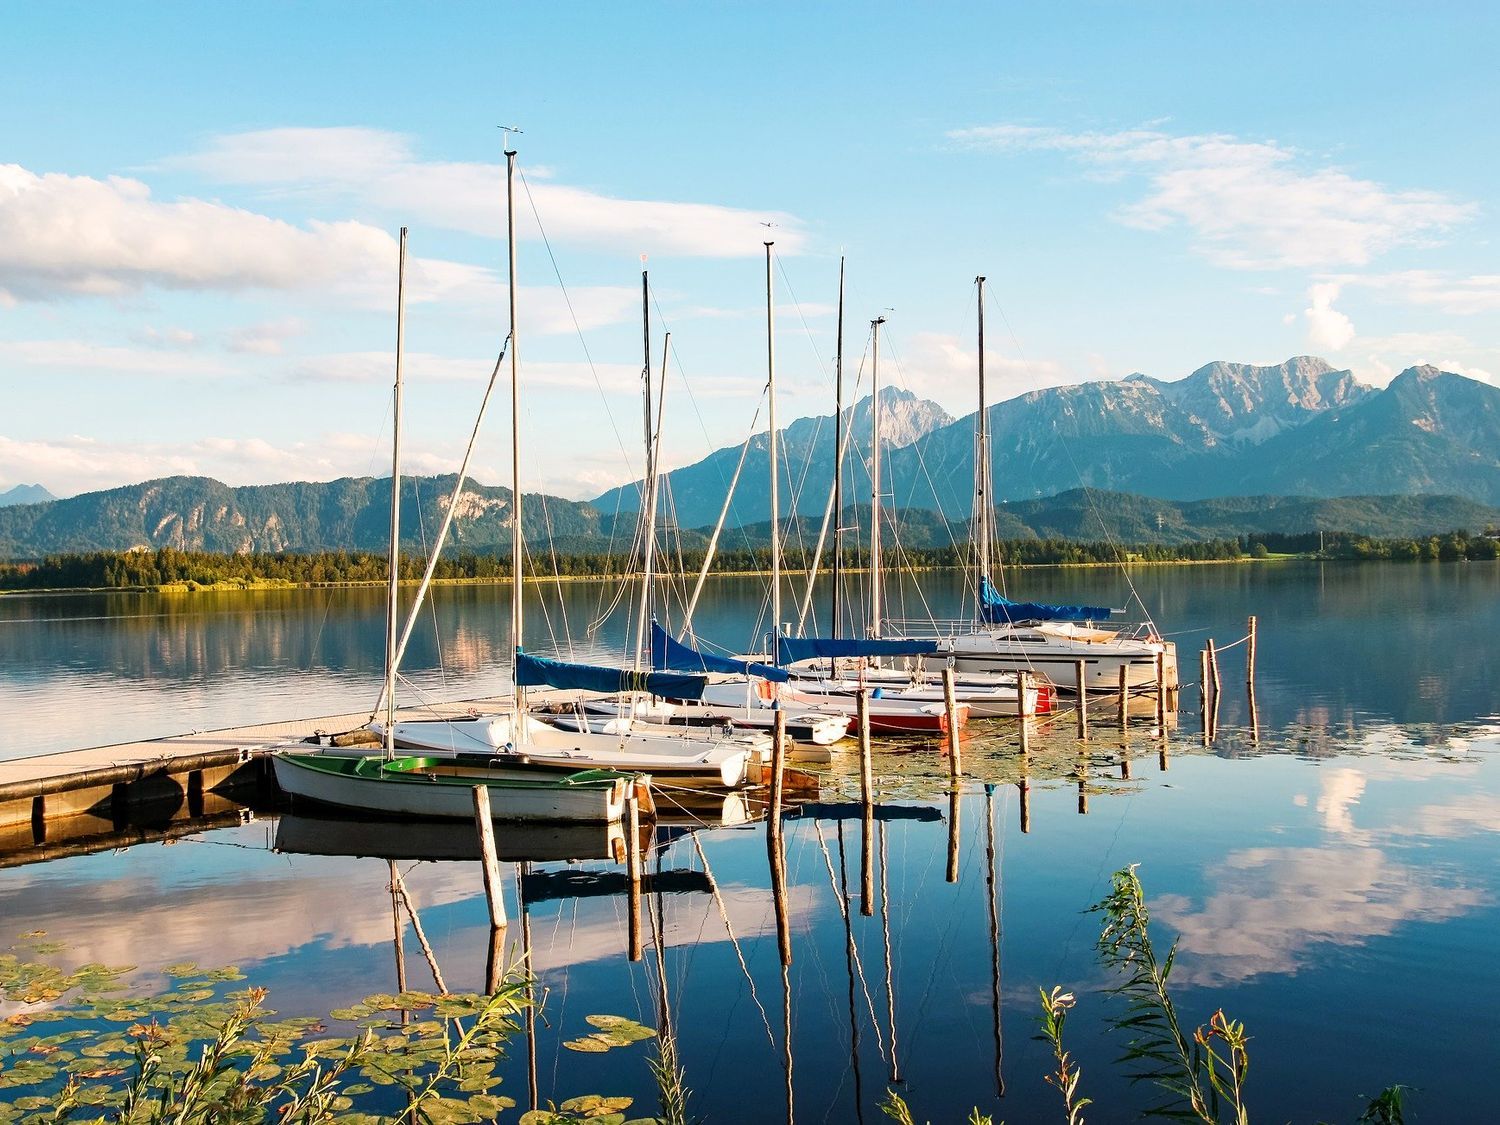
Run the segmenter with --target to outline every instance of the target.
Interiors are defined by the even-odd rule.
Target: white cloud
[[[1438,236],[1475,215],[1477,208],[1434,191],[1393,189],[1331,167],[1310,167],[1297,151],[1272,141],[1255,142],[1224,134],[1173,135],[1146,129],[1115,132],[1070,133],[1051,128],[997,125],[949,131],[948,138],[960,147],[1001,152],[1032,150],[1061,152],[1086,162],[1094,174],[1113,181],[1145,175],[1150,185],[1146,195],[1117,212],[1120,222],[1148,231],[1183,226],[1192,232],[1197,250],[1219,265],[1235,269],[1318,268],[1365,264],[1396,246],[1429,244]]]
[[[1191,984],[1219,984],[1246,980],[1265,973],[1295,973],[1319,946],[1352,946],[1392,932],[1410,922],[1429,923],[1460,915],[1487,903],[1487,896],[1477,889],[1436,884],[1429,871],[1393,864],[1379,848],[1342,848],[1256,848],[1232,853],[1212,876],[1214,890],[1198,909],[1181,895],[1159,895],[1152,908],[1156,921],[1180,934],[1178,973]]]
[[[386,232],[357,222],[309,222],[305,229],[249,211],[195,199],[164,202],[152,199],[150,187],[138,180],[113,176],[104,180],[53,173],[41,176],[12,163],[0,166],[0,290],[14,299],[45,300],[71,295],[121,295],[149,285],[191,290],[326,289],[356,278],[394,274],[395,242]]]
[[[1453,315],[1471,315],[1500,310],[1500,274],[1460,276],[1434,271],[1411,270],[1387,273],[1340,276],[1336,279],[1344,285],[1365,287],[1404,303],[1426,307],[1434,307]]]
[[[1340,286],[1332,281],[1314,284],[1308,291],[1309,307],[1302,311],[1307,322],[1308,340],[1315,351],[1341,352],[1355,337],[1356,333],[1353,323],[1348,316],[1333,308],[1333,303],[1339,296]]]
[[[0,354],[34,367],[69,369],[73,371],[102,375],[119,374],[165,377],[196,377],[225,374],[231,370],[222,363],[199,354],[156,347],[137,348],[98,344],[76,339],[0,341]]]
[[[223,183],[253,186],[278,193],[353,199],[430,224],[489,237],[504,236],[504,165],[418,160],[405,136],[375,129],[339,126],[335,128],[283,128],[217,136],[204,150],[165,161]],[[543,171],[531,171],[528,191],[550,239],[629,251],[714,257],[760,256],[770,221],[779,254],[799,254],[806,241],[799,219],[783,212],[750,210],[703,203],[615,198],[584,188],[551,182]],[[517,208],[519,237],[538,238],[525,186],[521,188]]]
[[[886,336],[882,337],[882,382],[894,378],[896,384],[939,403],[959,417],[977,410],[977,345],[967,345],[953,335],[920,331],[912,336],[904,349],[896,356],[897,366],[894,375],[889,374],[884,361],[887,355]],[[986,383],[988,400],[992,404],[1022,393],[1047,387],[1071,385],[1080,381],[1080,377],[1060,363],[1045,359],[1031,360],[1004,355],[991,348],[986,349]],[[861,395],[869,393],[867,385],[861,388]]]
[[[256,355],[281,355],[286,340],[306,333],[307,325],[299,317],[289,316],[261,322],[230,331],[227,335],[226,346],[231,352]]]

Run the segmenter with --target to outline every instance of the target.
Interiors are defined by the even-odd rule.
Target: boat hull
[[[399,816],[449,819],[474,817],[473,788],[482,785],[488,790],[492,817],[495,821],[612,823],[622,817],[631,780],[625,776],[587,777],[579,774],[553,779],[521,780],[476,768],[468,770],[454,763],[424,758],[383,759],[326,754],[283,752],[272,759],[278,785],[289,795],[331,806]]]
[[[754,748],[727,738],[712,739],[687,731],[665,731],[655,734],[566,731],[528,716],[524,736],[518,746],[511,738],[512,724],[509,716],[484,715],[447,720],[399,720],[394,729],[396,744],[404,749],[450,754],[452,746],[461,746],[460,755],[501,763],[561,771],[605,769],[673,777],[674,781],[735,787],[744,784]]]

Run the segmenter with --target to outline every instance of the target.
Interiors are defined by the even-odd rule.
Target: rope
[[[700,841],[695,834],[692,839],[698,855],[704,866],[704,871],[721,918],[741,969],[747,980],[751,997],[761,1015],[766,1034],[773,1051],[777,1048],[776,1038],[769,1022],[769,1017],[757,994],[754,978],[750,972],[727,911],[717,881],[710,868],[708,859]]]

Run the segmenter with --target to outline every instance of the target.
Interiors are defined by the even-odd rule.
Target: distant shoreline
[[[388,582],[381,580],[298,582],[287,580],[230,580],[213,583],[180,582],[157,585],[90,587],[61,587],[30,589],[0,589],[0,598],[22,596],[57,597],[120,594],[231,594],[289,590],[384,589]],[[1313,556],[1283,554],[1257,558],[1134,560],[1127,562],[1071,562],[1010,564],[1000,568],[1007,571],[1195,566],[1297,561],[1353,562],[1390,560],[1318,559]],[[639,580],[637,575],[530,575],[523,580],[526,585],[623,582]],[[510,577],[460,578],[433,578],[431,586],[510,586]],[[708,579],[770,577],[768,569],[749,570],[715,571]],[[933,573],[968,569],[963,567],[931,565],[899,568],[906,573]],[[783,576],[805,576],[810,572],[807,568],[786,568]],[[869,567],[842,567],[843,574],[868,574]],[[402,579],[398,584],[406,589],[420,584],[420,579]]]

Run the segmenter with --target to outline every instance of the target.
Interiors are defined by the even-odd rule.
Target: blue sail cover
[[[777,641],[777,661],[781,664],[788,664],[802,659],[871,656],[927,655],[937,652],[937,642],[933,640],[833,638],[778,636]]]
[[[987,576],[982,576],[980,590],[980,610],[982,620],[991,624],[1028,621],[1070,621],[1075,622],[1108,619],[1112,611],[1105,607],[1058,605],[1013,602],[999,593]]]
[[[569,663],[529,655],[518,649],[516,653],[515,683],[518,687],[541,686],[609,692],[639,692],[679,699],[700,699],[707,683],[706,677],[666,672],[636,672],[624,669]]]
[[[651,624],[651,660],[654,669],[697,673],[717,672],[760,677],[770,681],[783,682],[790,678],[789,672],[771,665],[752,661],[738,660],[701,652],[677,641],[654,621]]]

